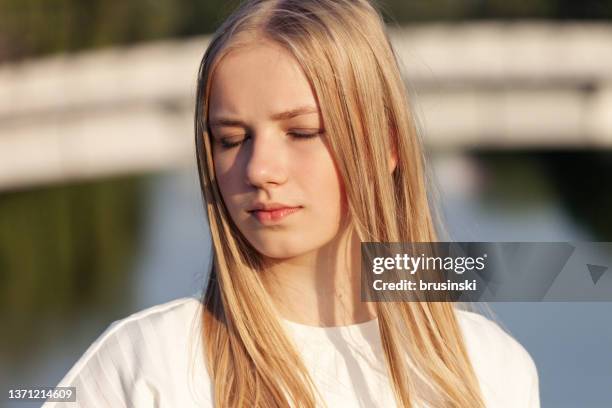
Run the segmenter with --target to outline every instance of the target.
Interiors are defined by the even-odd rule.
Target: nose
[[[251,144],[246,169],[246,180],[248,184],[260,188],[266,188],[277,185],[283,184],[287,178],[287,158],[283,146],[283,138],[272,132],[267,133],[253,134],[251,137]]]

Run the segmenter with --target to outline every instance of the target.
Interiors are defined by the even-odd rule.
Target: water
[[[542,407],[574,408],[578,407],[599,408],[612,407],[612,303],[564,303],[558,302],[526,303],[500,303],[488,303],[503,326],[528,350],[538,368]],[[542,186],[541,174],[534,170],[528,177],[522,180],[523,188],[500,191],[512,184],[507,178],[499,177],[501,171],[499,163],[478,163],[467,156],[438,157],[438,170],[442,192],[447,192],[443,199],[450,235],[458,241],[612,241],[612,233],[608,231],[595,235],[601,228],[579,221],[589,217],[579,213],[578,217],[572,217],[563,200],[546,186]],[[592,174],[603,182],[601,193],[595,200],[604,207],[612,191],[612,182],[609,178],[610,173]],[[496,184],[498,190],[492,200],[487,200],[487,184]],[[448,174],[464,174],[461,188],[454,187],[455,181]],[[588,197],[581,185],[574,185],[575,195]],[[528,166],[523,156],[515,157],[515,166]],[[530,182],[537,185],[538,197],[528,193]],[[487,183],[483,179],[483,173],[496,170],[498,175],[492,174]],[[521,205],[508,205],[503,198],[518,201]],[[584,154],[579,154],[574,161],[580,163],[584,162]]]
[[[195,169],[184,169],[175,172],[105,182],[104,186],[84,186],[60,192],[56,189],[20,194],[0,195],[0,224],[5,231],[12,227],[13,234],[1,242],[0,267],[12,259],[45,258],[39,267],[24,261],[18,266],[29,273],[0,273],[4,288],[1,299],[3,328],[0,355],[0,382],[6,386],[54,386],[91,343],[113,321],[141,309],[198,291],[204,284],[210,253],[210,246]],[[573,180],[563,171],[569,163],[594,163],[590,171],[601,177],[601,155],[575,154],[574,158],[537,154],[498,154],[476,152],[463,154],[437,154],[433,162],[439,184],[441,205],[450,237],[456,240],[545,241],[612,241],[609,220],[602,216],[592,222],[590,201],[573,197],[588,195],[589,188],[600,192],[595,201],[600,207],[609,204],[612,183],[608,180],[575,183],[568,194],[551,175],[562,178],[561,186]],[[542,407],[612,407],[612,303],[498,303],[491,305],[501,323],[526,347],[538,366]],[[39,406],[41,404],[7,403],[9,407]],[[55,290],[44,290],[48,282],[54,282]],[[64,218],[47,225],[43,219]],[[119,244],[130,250],[118,251]],[[18,257],[11,256],[8,251],[18,252]],[[50,255],[58,251],[65,256]],[[31,213],[40,214],[33,220]]]

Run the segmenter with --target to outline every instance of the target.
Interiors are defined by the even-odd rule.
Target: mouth
[[[269,210],[253,210],[248,212],[254,216],[257,220],[263,224],[270,224],[279,222],[289,216],[301,210],[304,207],[299,206],[295,207],[287,207],[277,208]]]

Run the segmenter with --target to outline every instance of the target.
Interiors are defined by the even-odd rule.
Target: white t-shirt
[[[58,385],[76,387],[77,407],[212,407],[212,388],[202,355],[200,327],[201,301],[194,295],[149,308],[113,323],[88,349]],[[316,327],[303,325],[283,319],[284,323],[295,340],[307,368],[329,407],[394,407],[395,403],[389,380],[385,373],[384,360],[376,319],[365,323],[334,327]],[[494,322],[479,314],[457,310],[458,320],[488,408],[540,408],[537,367],[526,350]],[[75,407],[74,403],[46,402],[42,408]]]

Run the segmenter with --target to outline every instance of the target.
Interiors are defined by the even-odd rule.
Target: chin
[[[279,260],[292,258],[303,254],[309,251],[301,247],[296,247],[285,242],[280,241],[276,242],[269,241],[264,244],[260,242],[253,246],[265,257]]]
[[[298,256],[301,254],[299,251],[286,250],[282,250],[271,248],[264,248],[258,251],[267,258],[275,259],[279,260],[288,259]]]

